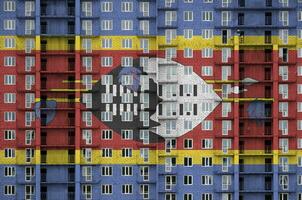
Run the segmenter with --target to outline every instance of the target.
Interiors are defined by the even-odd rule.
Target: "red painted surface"
[[[239,52],[234,51],[227,64],[221,63],[221,51],[214,51],[214,58],[201,58],[201,50],[196,50],[193,59],[183,58],[183,51],[178,51],[176,61],[187,66],[193,66],[194,72],[201,76],[201,66],[205,66],[209,65],[213,66],[214,72],[213,77],[201,77],[206,80],[221,80],[221,65],[232,65],[232,74],[228,80],[240,80],[239,68],[244,68],[244,78],[248,77],[260,81],[259,83],[244,87],[247,91],[242,95],[229,95],[229,97],[243,97],[247,98],[260,97],[266,97],[265,94],[264,86],[271,86],[272,90],[271,97],[284,101],[289,101],[289,117],[281,119],[289,119],[289,125],[290,149],[296,149],[296,141],[293,136],[302,135],[302,132],[296,130],[296,118],[302,116],[302,114],[296,112],[294,104],[301,99],[300,95],[296,95],[297,88],[296,83],[302,83],[299,77],[296,76],[296,65],[302,64],[302,59],[296,59],[296,51],[289,51],[289,64],[284,64],[288,66],[289,72],[289,77],[288,81],[281,81],[278,71],[278,66],[283,64],[277,64],[277,61],[281,62],[277,51],[273,52],[272,60],[266,63],[264,51],[245,51],[244,62],[239,62],[240,58]],[[228,136],[221,136],[221,103],[207,118],[207,120],[214,120],[214,130],[210,131],[205,131],[201,130],[201,125],[196,126],[193,130],[177,139],[177,149],[183,149],[183,142],[185,138],[192,138],[194,141],[194,149],[201,149],[201,140],[205,138],[213,138],[214,142],[214,149],[221,149],[221,142],[222,138],[233,138],[235,146],[233,144],[232,148],[238,149],[239,133],[239,120],[244,122],[244,136],[239,139],[247,141],[244,149],[264,149],[263,142],[264,125],[253,120],[247,119],[247,114],[246,110],[249,102],[244,102],[244,118],[240,118],[239,103],[232,104],[232,111],[226,119],[233,121],[233,127]],[[18,127],[16,141],[4,141],[3,136],[0,140],[0,146],[7,147],[17,145],[21,148],[24,143],[24,117],[22,113],[24,112],[24,94],[25,90],[24,85],[24,56],[21,52],[11,51],[0,51],[0,65],[1,69],[0,76],[0,82],[3,82],[3,74],[18,74],[17,86],[5,86],[0,92],[0,96],[2,97],[5,92],[14,92],[18,91],[17,98],[17,104],[3,104],[3,98],[0,99],[1,112],[0,117],[0,131],[11,128],[14,129]],[[36,75],[36,84],[32,91],[36,93],[36,99],[45,94],[49,98],[67,98],[69,94],[75,94],[76,98],[80,98],[80,92],[71,93],[65,92],[61,92],[39,91],[40,85],[39,77],[47,76],[47,89],[63,88],[67,89],[69,85],[62,80],[67,80],[68,76],[75,76],[76,81],[81,79],[80,73],[84,72],[81,57],[88,55],[82,52],[70,53],[55,52],[48,54],[42,54],[43,57],[47,57],[48,61],[46,67],[48,73],[42,72],[40,75],[40,54],[37,52],[32,54],[37,57],[35,67],[31,73]],[[67,103],[58,103],[56,117],[47,128],[42,127],[42,131],[48,131],[47,144],[61,146],[68,145],[68,119],[67,112],[73,112],[73,108]],[[107,74],[116,67],[120,65],[121,57],[126,56],[138,57],[141,51],[128,51],[94,51],[92,55],[93,57],[93,68],[92,72],[94,80],[98,80],[102,74]],[[92,129],[93,131],[93,141],[92,148],[97,149],[104,147],[119,149],[125,147],[132,147],[137,150],[141,147],[140,142],[122,140],[119,134],[113,133],[113,140],[102,140],[100,130],[108,128],[105,125],[94,117]],[[278,103],[276,101],[272,103],[272,115],[269,119],[272,123],[272,136],[266,136],[265,138],[272,138],[273,142],[273,149],[278,149],[278,138],[281,134],[278,127],[278,118],[282,118],[278,110]],[[79,150],[81,145],[85,145],[82,139],[81,129],[86,128],[81,119],[80,108],[84,108],[80,104],[76,104],[75,118],[76,124],[80,124],[80,126],[72,126],[75,131],[75,137],[80,138],[75,141],[76,148]],[[17,116],[17,123],[3,123],[3,111],[10,111],[18,109]],[[289,84],[289,100],[282,100],[278,94],[278,82],[286,84]],[[17,52],[17,67],[3,67],[3,56],[16,55]],[[113,67],[102,67],[100,61],[102,56],[112,56],[114,61]],[[40,127],[39,119],[36,119],[36,123],[32,126],[36,131],[36,144],[38,149],[40,144]],[[68,68],[68,57],[75,57],[75,69],[70,71]],[[272,74],[269,80],[264,76],[265,68],[270,68]],[[221,89],[221,84],[214,84],[214,89]],[[159,57],[164,57],[164,51],[157,52]],[[75,84],[76,89],[83,88],[82,84]],[[164,144],[158,144],[158,149],[164,149]],[[152,51],[150,55],[156,53]],[[66,129],[59,129],[63,127]]]

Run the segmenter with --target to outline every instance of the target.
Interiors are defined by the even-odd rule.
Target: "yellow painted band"
[[[176,163],[179,165],[183,165],[184,157],[192,157],[193,163],[195,165],[201,165],[202,157],[213,157],[213,165],[222,165],[222,157],[232,157],[232,164],[239,164],[239,155],[240,159],[244,159],[244,164],[257,165],[265,164],[265,158],[269,157],[273,158],[273,164],[279,164],[279,156],[286,156],[289,160],[289,164],[296,165],[297,163],[297,158],[302,156],[302,150],[291,150],[286,154],[279,154],[282,152],[275,150],[270,154],[264,155],[264,152],[261,150],[252,150],[246,151],[244,155],[242,154],[238,154],[238,150],[234,151],[230,151],[226,154],[219,150],[172,150],[171,153],[167,153],[163,150],[149,150],[149,161],[145,163],[141,155],[139,150],[132,150],[132,157],[126,158],[122,156],[121,150],[113,150],[113,156],[109,158],[101,157],[101,150],[92,150],[92,155],[91,162],[87,162],[83,156],[82,152],[79,150],[75,150],[75,164],[128,164],[132,165],[143,164],[165,164],[165,159],[168,157],[176,157]],[[0,164],[40,164],[40,150],[35,150],[35,156],[30,162],[26,162],[25,157],[25,150],[16,150],[16,158],[4,158],[4,150],[0,150]],[[46,164],[54,165],[59,164],[70,164],[68,156],[68,150],[48,150],[47,155]]]

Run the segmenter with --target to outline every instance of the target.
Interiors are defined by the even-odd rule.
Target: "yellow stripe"
[[[223,98],[222,101],[227,102],[233,102],[248,101],[274,101],[274,99],[272,98]]]
[[[62,88],[64,89],[56,88],[58,89],[50,89],[50,91],[59,92],[77,92],[75,91],[86,92],[90,90],[85,89],[66,89]]]
[[[54,101],[62,103],[75,102],[77,103],[80,102],[80,98],[71,99],[65,98],[47,98],[47,100],[54,100]],[[41,100],[40,98],[36,98],[35,101],[36,102],[40,102]]]
[[[302,47],[302,40],[295,36],[289,36],[288,40],[288,44],[283,44],[279,37],[280,36],[272,36],[272,44],[264,44],[264,36],[244,36],[244,43],[239,43],[240,39],[237,35],[229,39],[227,44],[222,44],[221,36],[215,36],[211,39],[204,39],[200,36],[195,35],[192,39],[186,39],[182,36],[178,36],[174,39],[170,45],[167,45],[165,36],[159,36],[152,38],[145,37],[149,39],[149,46],[150,50],[163,50],[168,47],[174,47],[179,50],[183,50],[185,48],[191,48],[195,50],[200,50],[205,47],[211,47],[217,50],[221,49],[223,47],[228,47],[233,48],[236,50],[241,49],[262,50],[268,46],[272,46],[274,50],[278,50],[278,46],[287,46],[291,50],[295,50]],[[140,45],[140,39],[144,37],[132,36],[98,36],[96,37],[91,37],[92,43],[92,50],[141,50]],[[11,36],[0,36],[0,50],[25,50],[25,37]],[[47,50],[67,50],[68,48],[67,42],[69,38],[67,37],[43,37],[43,40],[47,40]],[[4,47],[4,39],[7,37],[11,37],[16,39],[16,48],[12,49],[8,49]],[[108,49],[102,48],[101,42],[103,38],[108,38],[112,39],[112,48]],[[132,40],[132,48],[122,48],[122,40],[127,38]],[[76,50],[82,49],[81,42],[82,38],[79,36],[75,36],[75,46]],[[40,36],[36,36],[36,49],[40,51]]]
[[[67,80],[63,80],[62,83],[81,83],[84,81],[80,80],[73,80],[75,81]],[[92,83],[96,83],[100,80],[92,80]]]
[[[194,165],[200,165],[202,157],[213,157],[213,164],[218,165],[222,165],[222,157],[228,156],[233,158],[232,164],[239,164],[238,156],[238,151],[230,151],[226,154],[219,150],[174,150],[169,154],[162,150],[150,150],[149,155],[149,162],[145,163],[143,159],[140,156],[140,150],[132,150],[132,157],[126,158],[122,157],[122,150],[113,150],[113,155],[111,158],[107,158],[101,157],[101,150],[92,150],[92,162],[90,163],[86,162],[80,150],[76,150],[75,161],[76,164],[128,164],[132,165],[141,164],[165,164],[165,158],[173,156],[176,157],[177,163],[178,165],[182,165],[185,157],[192,157]],[[283,156],[287,156],[289,160],[289,164],[293,165],[297,164],[297,157],[302,155],[302,150],[292,150],[288,153],[283,155],[277,150],[273,151],[273,154],[268,155],[264,155],[264,152],[260,150],[250,150],[245,152],[245,155],[239,154],[241,159],[244,159],[244,164],[256,165],[265,164],[265,158],[270,157],[274,157],[273,164],[278,164],[278,157]],[[35,156],[30,163],[25,163],[25,150],[16,150],[16,158],[4,158],[4,150],[0,150],[0,164],[40,164],[40,150],[35,151]],[[53,165],[60,164],[68,164],[68,150],[47,150],[47,164]]]

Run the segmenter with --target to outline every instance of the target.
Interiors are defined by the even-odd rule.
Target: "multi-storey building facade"
[[[6,200],[82,200],[97,199],[208,200],[302,200],[302,1],[297,0],[109,0],[2,0],[0,4],[0,86],[0,145],[1,149],[0,164],[0,200]]]

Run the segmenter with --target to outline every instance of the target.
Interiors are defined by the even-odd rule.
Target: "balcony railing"
[[[47,192],[41,192],[41,200],[47,200]]]
[[[75,155],[68,155],[68,162],[71,163],[75,163]]]
[[[272,172],[272,164],[265,164],[265,172]]]
[[[41,182],[47,182],[47,174],[45,173],[41,173]]]
[[[74,200],[75,198],[75,193],[73,192],[68,192],[68,200]]]

